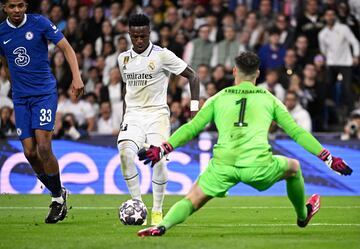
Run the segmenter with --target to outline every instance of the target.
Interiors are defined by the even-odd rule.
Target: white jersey
[[[118,58],[118,62],[123,82],[126,84],[126,93],[125,97],[126,107],[126,113],[143,112],[145,111],[169,114],[169,109],[167,105],[167,90],[170,73],[178,75],[186,69],[187,65],[183,60],[178,57],[172,52],[165,48],[154,45],[150,42],[149,46],[143,53],[138,54],[132,49],[129,50],[120,54]]]

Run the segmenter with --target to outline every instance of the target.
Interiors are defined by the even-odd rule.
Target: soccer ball
[[[118,213],[120,221],[125,225],[142,225],[146,219],[147,215],[147,209],[145,205],[142,201],[135,199],[130,199],[121,204],[119,208],[119,212]]]

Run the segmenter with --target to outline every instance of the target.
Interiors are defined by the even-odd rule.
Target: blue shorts
[[[54,129],[55,121],[55,117],[57,109],[57,95],[55,92],[54,94],[34,96],[29,97],[15,98],[13,99],[14,105],[15,117],[15,121],[18,135],[21,141],[22,140],[30,137],[34,137],[34,130],[38,129],[43,130],[51,131]]]

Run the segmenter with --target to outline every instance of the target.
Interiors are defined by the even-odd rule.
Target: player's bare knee
[[[24,154],[26,158],[30,163],[35,160],[37,159],[38,155],[36,150],[34,149],[28,149],[24,148]]]
[[[292,177],[296,175],[300,168],[300,164],[298,160],[294,159],[290,159],[290,158],[288,159],[289,167],[285,175],[285,178]]]
[[[51,148],[49,144],[40,144],[37,146],[39,155],[41,159],[45,161],[47,160],[51,157],[52,153]]]

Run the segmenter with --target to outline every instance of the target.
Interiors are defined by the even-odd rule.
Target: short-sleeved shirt
[[[118,58],[118,63],[122,78],[122,80],[126,85],[126,93],[125,97],[126,107],[126,112],[137,111],[144,111],[148,110],[160,112],[169,113],[167,102],[167,90],[170,73],[177,75],[181,74],[186,69],[187,65],[183,60],[178,57],[172,52],[165,48],[154,45],[150,43],[147,49],[143,53],[138,54],[132,49],[129,50],[120,54]]]
[[[320,143],[309,133],[297,125],[282,102],[265,89],[255,86],[253,83],[244,81],[238,85],[226,88],[207,100],[205,104],[191,122],[186,124],[177,130],[168,140],[171,145],[175,148],[181,146],[194,137],[211,121],[215,122],[218,132],[218,140],[213,149],[213,157],[214,163],[221,165],[228,165],[238,167],[247,167],[268,166],[272,161],[272,152],[268,140],[268,131],[273,120],[280,125],[285,131],[290,136],[307,150],[316,155],[321,151],[322,147]]]
[[[56,44],[64,37],[61,31],[48,19],[40,15],[32,14],[25,14],[23,22],[19,25],[15,26],[7,19],[0,24],[0,55],[6,57],[10,73],[12,85],[13,98],[50,94],[56,93],[56,81],[51,71],[48,55],[48,40]]]

